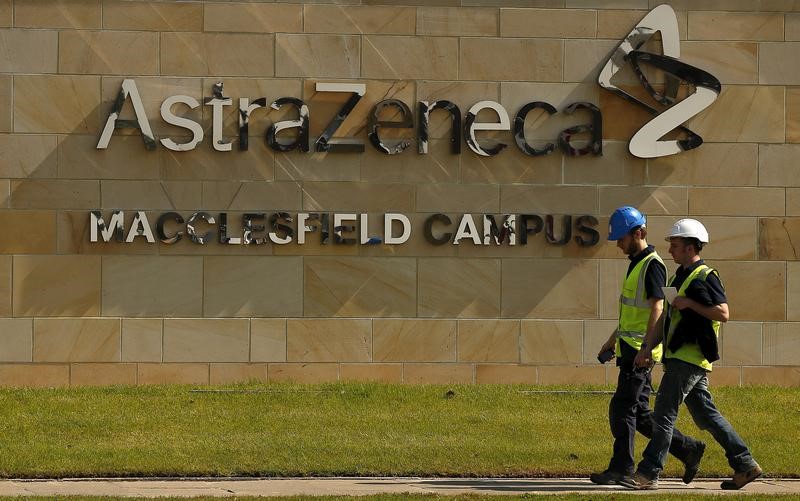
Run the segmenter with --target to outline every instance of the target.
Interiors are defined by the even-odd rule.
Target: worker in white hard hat
[[[600,349],[597,359],[604,363],[615,356],[619,371],[616,389],[609,403],[609,423],[614,440],[611,459],[606,470],[590,474],[590,479],[594,484],[607,485],[620,484],[624,479],[630,481],[635,469],[634,446],[637,431],[648,438],[652,436],[653,423],[649,400],[652,389],[651,371],[649,366],[638,368],[634,365],[634,360],[647,332],[656,328],[663,312],[664,296],[663,288],[666,284],[666,266],[654,247],[647,242],[646,217],[634,207],[624,206],[615,210],[610,218],[608,240],[615,241],[618,248],[629,257],[630,263],[622,284],[619,302],[619,321],[616,329]],[[695,477],[705,450],[705,444],[675,429],[670,442],[669,451],[685,464],[683,481],[688,484]],[[651,356],[655,359],[660,359],[661,349],[659,345]]]
[[[732,479],[723,481],[720,488],[728,490],[739,489],[762,475],[762,470],[741,438],[717,409],[708,388],[707,373],[712,370],[712,363],[719,358],[717,345],[720,323],[728,321],[729,311],[725,291],[717,271],[707,266],[700,257],[700,252],[709,241],[708,232],[701,222],[693,219],[681,219],[674,224],[666,236],[672,258],[679,266],[669,285],[674,291],[667,290],[669,297],[673,293],[662,328],[648,333],[635,359],[636,366],[648,366],[651,362],[653,347],[664,338],[664,374],[657,394],[653,417],[653,436],[643,453],[643,457],[631,482],[622,484],[639,489],[657,489],[657,478],[665,463],[675,422],[681,403],[685,403],[693,419],[700,429],[709,431],[724,450],[729,464],[735,470]]]

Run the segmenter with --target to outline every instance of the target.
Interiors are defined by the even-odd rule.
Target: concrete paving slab
[[[720,479],[700,479],[687,486],[677,479],[661,479],[658,491],[635,491],[617,486],[598,486],[583,478],[538,479],[522,478],[456,478],[362,477],[356,478],[222,478],[158,479],[72,479],[50,480],[0,480],[0,496],[64,496],[68,495],[115,496],[153,498],[166,496],[183,497],[207,496],[224,497],[244,496],[335,495],[363,495],[387,493],[408,493],[448,495],[469,494],[519,495],[526,493],[545,494],[568,493],[609,493],[618,492],[706,494],[710,495],[734,493],[765,494],[800,494],[800,479],[767,479],[753,482],[740,491],[724,491],[720,489]]]

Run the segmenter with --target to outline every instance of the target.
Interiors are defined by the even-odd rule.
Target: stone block
[[[478,384],[536,384],[538,378],[536,366],[532,366],[501,364],[477,364],[475,371],[475,382]]]
[[[201,182],[182,182],[126,180],[103,180],[101,184],[101,202],[100,207],[105,209],[134,208],[138,210],[191,210],[202,206],[201,197]]]
[[[339,365],[335,363],[316,363],[312,364],[298,363],[273,363],[268,365],[268,376],[270,382],[290,382],[304,384],[311,384],[337,382],[339,375]]]
[[[421,186],[433,183],[456,183],[459,178],[459,164],[463,159],[451,153],[449,147],[449,140],[433,140],[429,142],[429,153],[424,155],[416,153],[415,140],[410,140],[411,144],[405,153],[396,155],[387,155],[368,146],[360,164],[360,180],[373,183],[416,183]],[[337,167],[330,166],[323,162],[318,167],[323,167],[329,171]],[[342,172],[347,173],[346,169]]]
[[[85,386],[136,385],[137,377],[137,368],[136,364],[128,363],[76,363],[70,365],[70,386]]]
[[[711,242],[702,252],[704,259],[747,260],[756,260],[756,248],[758,237],[758,222],[757,218],[733,217],[715,217],[707,216],[702,218],[702,222],[709,232]],[[653,219],[650,228],[651,234],[656,238],[651,238],[661,250],[662,256],[666,261],[668,270],[674,266],[667,251],[668,243],[661,244],[663,236],[667,233],[678,217],[659,217]]]
[[[210,209],[241,211],[262,211],[266,209],[285,211],[295,211],[301,209],[301,188],[299,184],[294,182],[271,182],[254,181],[250,182],[204,182],[202,186],[203,190],[203,205]]]
[[[0,364],[0,386],[5,387],[36,387],[40,388],[59,387],[65,387],[69,385],[70,367],[68,364]]]
[[[759,146],[754,144],[718,143],[704,143],[702,147],[675,155],[648,160],[648,184],[663,185],[722,186],[756,186],[759,182],[760,173],[759,164]]]
[[[580,38],[594,38],[597,30],[598,14],[595,10],[508,8],[506,8],[501,10],[500,19],[500,34],[504,37]]]
[[[289,319],[287,323],[287,361],[292,362],[370,362],[372,353],[372,330],[371,319]]]
[[[470,384],[474,382],[473,372],[474,372],[473,366],[469,364],[445,364],[405,363],[403,369],[403,382],[410,384]]]
[[[286,257],[240,256],[204,257],[203,284],[203,307],[204,317],[247,317],[302,316],[302,264],[300,258]]]
[[[578,213],[593,214],[597,212],[598,202],[598,188],[593,186],[565,186],[503,185],[500,191],[500,211],[504,213],[553,214],[569,214]]]
[[[432,258],[418,260],[418,316],[425,317],[489,318],[500,316],[500,260],[496,259]]]
[[[304,7],[303,30],[308,33],[368,34],[405,35],[414,35],[416,30],[416,9],[411,7],[395,6],[325,5],[306,4]]]
[[[618,44],[618,40],[593,40],[569,39],[564,41],[563,82],[579,82],[596,84],[599,73],[606,61]],[[620,79],[625,74],[621,73],[615,81]],[[628,75],[625,81],[631,81]],[[604,113],[605,119],[605,108],[602,108]]]
[[[687,125],[709,142],[783,143],[785,137],[784,88],[776,86],[764,86],[730,85],[723,88],[718,98],[711,106],[689,121]],[[740,117],[745,115],[748,120],[731,120],[731,117]]]
[[[458,69],[459,77],[464,80],[517,81],[558,82],[562,80],[562,72],[565,66],[563,57],[564,42],[560,40],[545,39],[479,38],[461,38],[459,50]],[[526,64],[519,64],[522,60]]]
[[[785,27],[785,33],[784,31],[785,40],[790,41],[800,41],[800,13],[785,13],[784,17]]]
[[[12,97],[13,95],[12,90],[13,88],[11,75],[0,75],[0,132],[10,132],[14,129],[12,127],[13,107]]]
[[[599,365],[599,361],[597,360],[597,356],[602,346],[610,337],[614,333],[618,326],[618,319],[611,320],[588,320],[584,322],[583,347],[582,359],[584,364],[593,365]],[[607,366],[615,366],[615,360],[610,363],[606,363]]]
[[[4,210],[0,212],[0,227],[4,228],[0,235],[0,251],[4,254],[55,254],[56,220],[54,211],[25,211],[16,210],[12,211]]]
[[[689,202],[688,213],[692,215],[747,216],[782,216],[785,212],[785,193],[783,188],[713,187],[690,187],[688,191]]]
[[[358,36],[342,35],[307,34],[276,34],[276,44],[275,75],[281,77],[318,77],[341,78],[356,78],[360,75],[362,58],[361,49],[361,40]]]
[[[416,31],[418,35],[439,36],[458,36],[467,37],[498,36],[498,10],[489,8],[473,8],[469,9],[445,7],[422,7],[417,9],[416,22]],[[509,35],[513,36],[528,36],[526,35]]]
[[[791,143],[796,143],[800,142],[800,87],[787,87],[785,96],[786,100],[786,114],[785,118],[786,122],[786,142]]]
[[[209,384],[209,364],[197,363],[169,363],[165,364],[145,363],[137,365],[137,381],[139,385],[168,384],[201,385]]]
[[[417,268],[415,260],[406,258],[307,257],[304,261],[304,315],[309,317],[324,316],[356,317],[373,316],[393,316],[410,317],[416,315],[417,281]]]
[[[584,385],[601,385],[606,384],[606,371],[604,366],[586,366],[554,365],[552,366],[542,366],[538,367],[538,383],[544,385],[573,385],[577,384]]]
[[[403,364],[382,363],[344,363],[340,365],[340,381],[347,381],[368,382],[389,383],[401,383],[403,379]]]
[[[158,318],[144,319],[128,319],[122,319],[121,336],[121,361],[126,362],[162,362],[163,331],[163,320]]]
[[[13,271],[13,316],[100,316],[100,257],[90,256],[15,256]]]
[[[558,365],[566,363],[580,363],[582,356],[583,332],[583,323],[579,321],[532,320],[523,320],[521,324],[520,345],[521,360],[522,364]]]
[[[496,185],[501,184],[530,184],[551,185],[560,183],[562,179],[562,165],[564,157],[559,153],[538,157],[533,157],[525,154],[509,141],[501,141],[508,143],[508,147],[497,157],[488,158],[474,154],[469,150],[462,153],[460,173],[462,183],[475,183]],[[529,144],[535,147],[540,147],[544,145],[534,140],[528,140]]]
[[[0,175],[4,178],[51,178],[57,176],[57,155],[56,148],[57,140],[56,136],[34,135],[1,135],[0,140]]]
[[[364,36],[364,42],[361,69],[361,76],[365,78],[385,79],[444,80],[453,80],[459,77],[459,39],[452,37],[440,37],[373,35]]]
[[[103,28],[113,30],[162,31],[203,31],[203,5],[194,3],[142,2],[121,2],[114,0],[103,0],[102,10]]]
[[[161,73],[179,76],[241,76],[266,77],[275,75],[275,41],[273,35],[232,33],[192,33],[167,32],[161,33],[160,46],[160,57]]]
[[[742,385],[763,385],[792,387],[800,386],[800,367],[742,367]]]
[[[542,259],[505,259],[503,263],[502,278],[502,316],[514,318],[596,318],[598,314],[598,293],[596,286],[586,287],[587,283],[596,283],[598,272],[598,265],[596,260],[564,259],[560,260]],[[537,284],[534,289],[530,284]]]
[[[270,181],[274,180],[274,153],[264,142],[260,141],[250,142],[248,150],[222,153],[206,147],[201,147],[189,152],[162,151],[158,158],[161,170],[161,178],[165,180],[212,180],[216,181],[247,180]]]
[[[800,186],[800,181],[797,176],[800,174],[800,168],[796,164],[797,155],[800,154],[800,145],[784,144],[776,144],[772,145],[759,145],[758,180],[760,186],[770,186],[781,187]]]
[[[602,9],[597,11],[597,39],[613,39],[620,40],[628,35],[636,24],[644,17],[645,13],[640,10],[618,10]],[[680,40],[686,40],[687,30],[687,12],[676,11]]]
[[[734,387],[741,386],[742,374],[743,367],[714,367],[713,371],[708,374],[708,378],[712,387],[721,386],[732,386]]]
[[[244,383],[253,383],[251,382],[265,383],[268,381],[267,368],[267,364],[263,363],[254,364],[236,363],[210,363],[210,384],[215,385],[221,384]]]
[[[13,257],[11,256],[0,256],[0,317],[10,317],[12,314],[12,285]]]
[[[67,75],[15,75],[14,80],[14,131],[26,133],[58,133],[95,135],[101,128],[99,113],[100,103],[99,76]]]
[[[159,175],[159,163],[158,159],[160,152],[146,152],[141,137],[132,135],[119,135],[112,138],[109,148],[102,150],[96,150],[97,138],[89,136],[62,136],[58,144],[58,173],[59,177],[70,179],[157,179]]]
[[[438,100],[447,100],[459,107],[462,118],[472,105],[484,100],[491,100],[500,102],[500,85],[496,82],[474,82],[425,80],[417,83],[417,100],[432,102]],[[450,114],[442,110],[438,110],[429,115],[429,137],[439,139],[449,139],[451,135],[452,121]],[[468,155],[465,145],[462,144],[462,157]],[[485,119],[488,121],[497,117],[492,113]],[[483,120],[483,113],[477,115]],[[463,132],[459,131],[460,136],[463,136]],[[490,131],[483,133],[489,135]]]
[[[60,31],[58,43],[58,68],[61,73],[143,75],[150,75],[159,73],[158,38],[157,33],[140,32],[81,31]]]
[[[626,187],[644,184],[647,171],[647,165],[645,160],[632,156],[628,151],[628,144],[621,142],[605,142],[603,146],[603,155],[599,157],[590,155],[576,157],[564,155],[564,182],[568,184],[597,184],[626,185]]]
[[[419,212],[497,212],[500,208],[500,190],[499,186],[482,185],[442,184],[424,184],[417,187],[417,196],[416,207]]]
[[[168,362],[249,362],[249,319],[165,319],[164,324],[164,332],[163,361]]]
[[[745,42],[728,42],[715,41],[711,42],[681,42],[681,60],[687,63],[700,68],[712,74],[725,84],[757,84],[759,77],[759,53],[758,44]]]
[[[721,360],[715,363],[724,366],[757,365],[762,365],[762,325],[758,322],[727,322],[722,328],[721,339],[722,343],[721,352]],[[718,367],[714,367],[716,373]]]
[[[275,161],[275,176],[277,180],[306,181],[346,181],[357,182],[361,180],[361,173],[362,165],[365,161],[365,156],[371,152],[368,149],[366,153],[303,153],[299,152],[277,153]],[[372,176],[369,181],[385,181]],[[381,161],[388,160],[393,157],[387,157]],[[417,156],[409,158],[416,160]],[[390,182],[395,180],[389,178]]]
[[[33,323],[32,319],[9,318],[2,318],[0,321],[0,362],[32,362],[33,338]]]
[[[618,207],[625,205],[635,206],[644,213],[651,215],[663,214],[668,215],[679,215],[686,214],[689,206],[687,189],[682,187],[644,187],[622,186],[600,186],[599,191],[599,214],[610,214]]]
[[[518,363],[520,359],[520,322],[515,320],[496,320],[460,320],[458,323],[457,360],[461,362],[507,362]]]
[[[786,262],[787,282],[787,320],[794,321],[800,320],[800,263],[794,262]]]
[[[93,209],[98,207],[100,202],[100,187],[98,181],[84,180],[49,180],[31,179],[27,180],[14,180],[11,184],[11,208],[30,209]]]
[[[101,5],[100,0],[15,0],[14,5],[14,27],[41,28],[86,29],[96,29],[101,27]]]
[[[253,32],[258,33],[297,32],[303,30],[303,6],[295,4],[248,3],[211,3],[203,5],[203,16],[204,32]]]
[[[763,43],[759,44],[759,78],[758,82],[763,85],[800,85],[800,71],[794,65],[789,63],[800,49],[800,42],[784,42],[780,43]]]
[[[0,56],[0,71],[10,73],[56,73],[58,69],[58,35],[57,31],[37,30],[22,30],[0,29],[0,44],[4,49]]]
[[[722,283],[725,287],[729,305],[731,320],[782,321],[786,318],[786,279],[785,262],[709,261],[709,265],[719,270]]]
[[[765,323],[763,327],[763,361],[764,365],[785,365],[796,366],[800,365],[800,335],[796,323]]]
[[[271,319],[253,318],[251,321],[250,344],[250,362],[285,362],[287,357],[287,321],[284,319]]]
[[[759,258],[763,260],[796,260],[800,259],[796,248],[797,242],[797,232],[800,227],[800,219],[795,217],[793,218],[761,218],[758,220],[759,224]]]
[[[33,323],[33,362],[119,362],[121,358],[121,331],[119,319],[48,319],[36,318]]]
[[[373,323],[373,360],[377,362],[452,362],[456,360],[456,321],[450,320],[413,320],[375,319]]]
[[[303,187],[303,210],[310,211],[397,212],[404,213],[414,211],[414,196],[415,190],[413,185],[386,183],[388,184],[339,182],[304,182]]]
[[[784,17],[782,13],[709,12],[688,12],[688,34],[691,40],[783,40],[784,24]]]
[[[176,317],[197,317],[202,315],[202,285],[203,263],[200,257],[142,256],[104,256],[103,261],[103,315],[114,316],[153,317],[157,316]]]
[[[0,26],[4,27],[8,27],[12,26],[13,22],[13,7],[12,0],[0,0]]]

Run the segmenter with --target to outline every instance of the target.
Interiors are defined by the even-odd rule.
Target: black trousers
[[[652,413],[649,404],[649,397],[652,391],[651,370],[637,370],[633,367],[632,358],[623,355],[618,362],[620,370],[616,389],[609,406],[609,419],[612,434],[614,438],[613,455],[609,464],[609,470],[631,475],[634,471],[634,439],[637,431],[649,439],[652,435],[653,424]],[[698,440],[683,434],[675,427],[668,452],[684,463],[687,455],[695,449]]]

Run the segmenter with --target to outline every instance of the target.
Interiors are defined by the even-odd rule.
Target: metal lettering
[[[172,106],[179,103],[187,105],[191,109],[197,108],[200,104],[195,98],[183,95],[177,95],[166,98],[161,106],[160,110],[163,120],[169,124],[187,129],[192,132],[192,139],[185,143],[177,143],[173,140],[169,138],[160,139],[161,144],[173,151],[191,151],[204,139],[204,132],[200,124],[192,120],[177,116],[171,111]]]
[[[332,137],[350,113],[366,92],[366,84],[323,83],[316,83],[316,92],[349,92],[351,95],[340,110],[333,118],[315,144],[315,151],[320,152],[364,152],[364,144],[360,140],[350,139],[338,139],[333,142]]]
[[[390,147],[383,143],[379,136],[378,131],[379,128],[413,128],[412,113],[406,104],[401,101],[394,99],[382,100],[374,106],[368,118],[368,137],[372,145],[379,151],[386,154],[391,155],[402,153],[411,143],[407,140],[402,140],[397,145]],[[400,111],[401,117],[399,121],[383,121],[379,119],[381,113],[385,108],[394,107]]]
[[[153,134],[137,87],[133,79],[124,79],[119,92],[112,109],[109,115],[96,147],[98,149],[107,149],[114,129],[133,128],[141,132],[143,141],[147,150],[156,150],[156,142]],[[121,112],[125,102],[130,97],[135,114],[136,120],[125,120],[119,118]]]
[[[464,131],[465,139],[469,148],[474,152],[482,156],[494,156],[501,152],[507,145],[503,143],[499,143],[492,147],[486,148],[480,145],[475,135],[476,131],[491,130],[510,130],[510,123],[508,115],[505,109],[500,104],[493,101],[481,101],[470,108],[465,118]],[[498,116],[499,122],[493,123],[475,121],[480,111],[487,108],[495,111]]]

